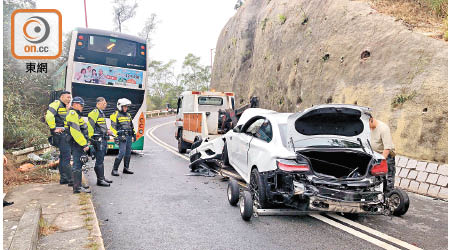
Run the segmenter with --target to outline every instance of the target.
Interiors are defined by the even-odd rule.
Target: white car
[[[398,189],[386,190],[388,168],[387,163],[382,155],[373,151],[370,147],[369,108],[350,105],[338,105],[332,104],[315,106],[298,113],[278,113],[274,111],[261,109],[249,109],[244,112],[236,127],[223,136],[220,142],[210,141],[193,153],[197,153],[197,160],[203,161],[209,158],[222,159],[225,164],[230,164],[248,185],[250,194],[241,196],[241,213],[244,219],[249,219],[252,213],[244,210],[254,206],[260,209],[283,206],[308,211],[321,211],[351,213],[385,214],[390,208],[395,215],[401,215],[407,212],[409,201],[406,193]],[[228,188],[229,204],[236,205],[238,201],[239,189],[236,182],[231,181]],[[215,148],[208,154],[203,153],[210,148]],[[251,197],[251,201],[244,201],[245,197]]]

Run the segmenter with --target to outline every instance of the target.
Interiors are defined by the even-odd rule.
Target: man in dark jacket
[[[88,114],[88,129],[89,137],[95,149],[95,160],[96,160],[94,168],[97,178],[97,186],[110,186],[111,181],[105,178],[104,173],[104,157],[106,153],[107,147],[107,143],[108,135],[112,132],[108,128],[106,122],[106,117],[104,111],[107,106],[106,100],[102,97],[98,97],[96,100],[96,108]]]
[[[71,93],[67,91],[63,91],[60,95],[59,100],[56,100],[49,105],[45,118],[46,122],[49,126],[53,141],[53,145],[57,146],[60,152],[59,159],[59,163],[58,168],[60,175],[60,184],[68,184],[69,186],[73,185],[73,181],[71,175],[71,168],[70,163],[71,151],[67,131],[65,131],[65,122],[67,113],[71,99]]]

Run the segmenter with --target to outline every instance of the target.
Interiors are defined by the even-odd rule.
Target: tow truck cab
[[[208,138],[213,139],[224,133],[219,126],[219,122],[222,118],[222,113],[218,111],[234,110],[235,103],[234,92],[195,91],[185,91],[178,97],[176,116],[176,125],[177,129],[175,133],[175,137],[178,141],[178,150],[183,153],[189,148],[194,141],[196,137],[201,138]]]

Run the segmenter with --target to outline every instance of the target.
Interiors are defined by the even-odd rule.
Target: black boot
[[[133,174],[135,173],[129,170],[129,165],[131,157],[129,156],[125,156],[124,159],[124,166],[123,173],[126,174]]]
[[[72,167],[69,163],[65,168],[65,172],[67,177],[68,177],[68,183],[67,183],[69,187],[73,186],[73,182]]]
[[[108,187],[111,185],[103,179],[97,179],[97,186],[101,186]]]
[[[118,159],[116,158],[114,162],[113,169],[111,173],[112,176],[119,176],[118,170],[121,160],[122,159]]]
[[[74,171],[72,172],[73,182],[73,193],[80,193],[81,183],[81,171]]]
[[[104,175],[104,164],[100,164],[102,165],[99,165],[96,171],[97,176],[97,180],[101,179],[102,180],[107,183],[112,183],[113,181],[106,179]],[[97,183],[98,185],[98,180]]]
[[[74,181],[73,186],[73,193],[82,193],[80,192],[86,193],[90,193],[92,192],[88,189],[82,186],[82,174],[81,170],[77,170],[79,171],[73,171],[73,177]]]

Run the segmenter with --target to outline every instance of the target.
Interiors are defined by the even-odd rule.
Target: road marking
[[[179,153],[177,149],[168,144],[164,142],[158,138],[153,134],[153,131],[160,127],[170,124],[173,124],[173,120],[169,122],[165,123],[155,126],[147,131],[147,136],[157,144],[171,152],[180,157],[186,160],[190,160],[189,157]]]
[[[417,250],[422,249],[408,243],[395,238],[383,233],[353,221],[338,215],[334,214],[329,214],[327,215],[337,220],[341,221],[350,225],[357,228],[384,239],[390,241],[395,244],[408,249]]]
[[[384,249],[400,249],[396,247],[373,237],[367,234],[358,231],[350,227],[330,219],[324,216],[316,214],[309,214],[309,216],[342,230],[359,238],[367,241],[371,243]],[[422,249],[417,247],[395,238],[363,225],[353,221],[347,219],[343,217],[331,214],[326,214],[329,216],[337,220],[341,221],[366,232],[398,245],[407,249],[411,249],[415,250]],[[186,160],[190,161],[189,157],[179,153],[176,148],[164,142],[155,136],[153,132],[158,128],[169,124],[173,124],[173,121],[171,121],[166,123],[160,124],[148,130],[146,134],[149,138],[157,144],[178,156]]]
[[[328,224],[344,231],[357,237],[367,241],[375,245],[385,249],[400,249],[389,244],[370,236],[366,234],[360,232],[354,229],[344,225],[325,217],[325,216],[314,214],[309,214],[309,216],[319,220]]]

